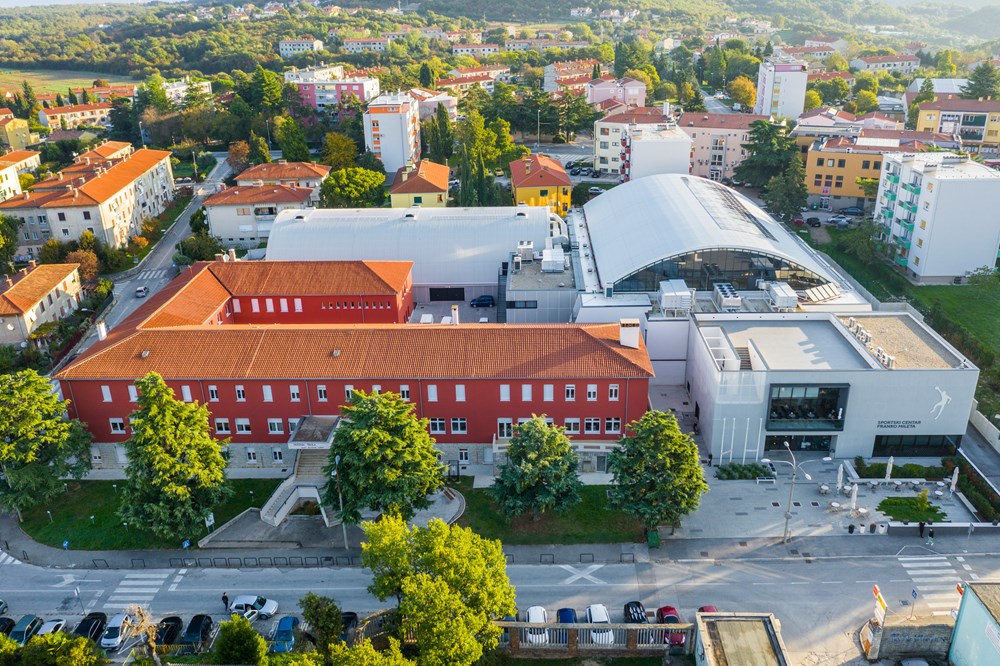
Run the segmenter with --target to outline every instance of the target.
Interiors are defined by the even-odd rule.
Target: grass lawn
[[[180,161],[177,165],[173,167],[173,174],[175,178],[189,177],[194,178],[194,163],[189,159],[185,159]],[[216,165],[217,161],[215,157],[208,153],[198,156],[198,166],[199,172],[203,177],[207,176]]]
[[[930,503],[926,509],[920,509],[920,499],[916,497],[890,497],[885,499],[878,505],[877,510],[889,515],[894,521],[923,522],[943,522],[947,516],[936,506]]]
[[[66,93],[69,87],[91,87],[95,79],[103,79],[112,84],[134,82],[130,77],[97,72],[47,69],[5,69],[0,69],[0,89],[20,89],[23,80],[27,80],[32,86],[36,93],[43,92]]]
[[[117,515],[120,493],[113,487],[116,482],[120,487],[125,482],[99,481],[71,482],[69,492],[47,505],[38,506],[25,513],[22,528],[38,542],[61,548],[64,540],[70,541],[70,548],[104,550],[181,548],[180,541],[160,539],[149,533],[130,527],[126,530]],[[235,492],[230,500],[214,509],[216,528],[250,507],[260,507],[271,495],[282,479],[233,479],[228,482]],[[193,543],[208,532],[203,529],[201,533],[192,536]],[[52,519],[50,523],[47,511],[51,511]]]
[[[462,478],[455,486],[466,498],[466,512],[459,521],[460,525],[471,528],[484,537],[498,539],[507,544],[518,545],[638,542],[645,539],[642,523],[622,512],[606,508],[606,496],[607,486],[584,486],[581,491],[581,502],[564,514],[544,513],[538,522],[533,522],[530,516],[517,517],[509,521],[498,510],[486,489],[472,489],[472,478]]]

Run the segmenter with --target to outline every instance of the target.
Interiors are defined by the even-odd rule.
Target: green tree
[[[20,648],[19,666],[103,666],[110,663],[94,642],[84,637],[71,635],[63,632],[57,632],[34,637],[24,647]],[[4,663],[3,651],[0,647],[0,664]]]
[[[358,152],[357,144],[345,134],[337,132],[328,132],[325,136],[323,148],[321,153],[320,162],[331,167],[332,171],[354,167]]]
[[[203,405],[179,401],[160,375],[151,372],[135,382],[138,393],[138,408],[130,416],[132,433],[125,446],[129,463],[126,469],[126,480],[119,515],[123,521],[150,531],[159,536],[179,538],[199,533],[205,518],[211,509],[227,499],[232,492],[225,484],[225,460],[220,450],[229,440],[217,441],[210,434],[208,409]]]
[[[747,76],[739,76],[730,81],[727,87],[727,92],[729,96],[733,101],[738,103],[744,108],[753,108],[755,103],[757,94],[756,85]]]
[[[254,666],[268,666],[268,646],[263,637],[256,631],[248,620],[241,615],[233,614],[230,620],[220,623],[217,637],[213,647],[215,658],[219,663],[228,664],[240,664]]]
[[[84,282],[90,282],[97,278],[99,270],[98,258],[92,250],[87,250],[82,248],[68,253],[66,257],[67,263],[76,263],[80,264],[78,270],[80,278]]]
[[[153,109],[162,113],[166,113],[173,110],[173,105],[166,94],[165,85],[165,80],[158,74],[153,74],[146,79],[143,84],[138,87],[136,94],[136,100],[137,113],[139,114],[148,109]]]
[[[468,153],[470,160],[477,160],[481,157],[488,163],[495,161],[499,154],[496,148],[497,138],[493,131],[486,127],[484,118],[477,110],[473,109],[466,114],[466,118],[458,123],[455,130],[455,139]]]
[[[22,92],[21,103],[25,113],[24,117],[30,122],[37,121],[37,112],[40,107],[37,97],[31,85],[27,80],[22,80]]]
[[[250,164],[257,164],[270,163],[271,159],[268,145],[264,137],[258,135],[251,131],[248,139],[249,149],[247,158]]]
[[[71,86],[68,90],[68,102],[70,105],[74,105],[78,104],[78,99]]]
[[[931,77],[926,77],[922,82],[917,95],[913,98],[913,102],[918,104],[920,103],[932,101],[935,99],[934,85]],[[1000,85],[1000,80],[998,80],[998,85]]]
[[[22,222],[20,218],[9,215],[0,215],[0,264],[7,266],[11,263],[15,255],[18,242],[18,235]]]
[[[869,91],[876,95],[879,93],[879,84],[877,78],[870,72],[864,71],[858,73],[855,78],[855,81],[852,92],[856,95],[862,91]]]
[[[453,155],[455,138],[452,124],[447,108],[443,104],[439,104],[433,118],[428,121],[430,127],[429,138],[429,155],[432,161],[442,164],[446,164],[449,158]]]
[[[203,206],[190,215],[189,226],[193,234],[208,233],[209,229],[206,210]]]
[[[608,494],[613,506],[640,519],[650,531],[661,524],[678,525],[682,517],[697,509],[702,494],[709,489],[704,479],[697,446],[689,434],[682,432],[673,414],[651,410],[627,427],[631,433],[620,440],[620,447],[611,451],[608,458],[608,465],[615,481]]]
[[[276,128],[277,141],[282,153],[282,158],[289,162],[307,162],[311,160],[310,152],[306,140],[305,132],[300,124],[292,118],[286,116]]]
[[[865,178],[859,177],[855,179],[857,185],[861,188],[864,193],[865,198],[870,199],[874,199],[877,195],[879,184],[879,178]]]
[[[180,252],[185,256],[194,261],[210,261],[214,259],[215,255],[224,251],[224,248],[220,239],[205,232],[200,233],[194,233],[190,236],[184,239],[179,245]]]
[[[111,100],[112,105],[109,114],[109,120],[112,125],[108,135],[113,139],[137,144],[141,144],[141,140],[136,113],[131,100],[126,98],[116,97]]]
[[[846,58],[840,52],[834,52],[824,60],[824,65],[828,71],[847,71],[850,66]]]
[[[421,65],[419,73],[419,83],[422,88],[433,90],[436,86],[437,77],[435,73],[426,62]]]
[[[385,199],[385,190],[383,186],[386,179],[383,173],[372,171],[358,167],[350,167],[331,172],[321,184],[320,193],[320,206],[326,208],[354,208],[373,207],[381,205]]]
[[[804,111],[810,111],[820,107],[823,102],[821,95],[815,90],[807,90],[805,95],[804,104]]]
[[[185,93],[183,103],[183,107],[188,110],[201,108],[210,106],[212,99],[211,93],[205,91],[203,86],[199,85],[197,81],[191,80]]]
[[[33,174],[29,173],[23,173],[18,175],[19,186],[20,186],[22,191],[26,191],[30,189],[36,182],[36,178]]]
[[[764,198],[771,210],[787,221],[799,214],[800,210],[806,203],[808,196],[808,191],[805,181],[805,171],[798,151],[791,154],[791,156],[783,172],[772,177],[768,183]]]
[[[475,664],[483,654],[483,647],[476,634],[482,627],[482,620],[473,609],[466,606],[460,594],[451,588],[444,580],[436,579],[425,573],[419,573],[405,579],[403,583],[403,598],[400,607],[404,631],[412,632],[418,647],[420,664],[430,666],[460,666]]]
[[[961,89],[961,97],[967,99],[1000,99],[1000,71],[990,62],[986,61],[975,68],[970,74],[967,82]]]
[[[878,110],[879,105],[876,94],[868,90],[861,90],[856,96],[854,103],[854,113],[861,115]]]
[[[329,463],[324,470],[327,478],[336,472],[344,501],[343,516],[348,523],[359,524],[364,509],[399,515],[408,520],[416,511],[430,507],[429,495],[444,486],[443,467],[437,460],[433,439],[428,433],[428,420],[415,417],[413,405],[392,392],[367,394],[362,391],[354,391],[341,410],[342,417],[331,444]],[[324,498],[328,506],[338,506],[338,482],[330,480],[325,487]]]
[[[380,651],[375,649],[369,638],[350,647],[342,643],[338,643],[331,646],[328,653],[328,666],[416,666],[416,663],[408,659],[402,654],[398,640],[390,637],[388,641],[389,647]]]
[[[515,596],[506,571],[506,562],[500,541],[485,539],[471,530],[432,519],[425,528],[411,527],[399,516],[385,516],[380,521],[363,523],[366,538],[362,543],[362,564],[373,572],[369,592],[381,600],[395,596],[402,610],[415,610],[414,596],[438,605],[446,594],[446,606],[462,616],[462,627],[449,627],[452,632],[462,631],[464,646],[468,637],[474,637],[483,651],[496,647],[501,631],[492,621],[515,613]],[[427,587],[427,579],[439,582],[432,589]],[[425,663],[422,643],[420,663]],[[457,607],[456,597],[467,611]],[[420,580],[414,585],[414,579],[419,576]]]
[[[254,111],[264,113],[274,113],[280,110],[282,105],[282,78],[277,74],[265,69],[258,63],[250,81],[248,103]]]
[[[783,172],[793,153],[797,152],[797,147],[793,138],[788,137],[786,125],[762,120],[751,122],[748,143],[742,144],[742,148],[747,151],[747,156],[734,172],[737,180],[746,182],[755,187],[762,187],[774,176]]]
[[[326,652],[330,645],[339,640],[343,627],[341,609],[334,599],[308,592],[299,602],[304,621],[309,625],[311,634],[315,637],[317,649],[322,652]]]
[[[582,485],[577,474],[578,459],[561,427],[548,424],[541,416],[533,416],[530,420],[518,425],[508,445],[507,459],[491,489],[492,496],[507,515],[520,515],[530,511],[533,520],[538,520],[543,512],[550,510],[564,511],[580,501],[579,489]]]
[[[60,400],[47,379],[30,369],[11,374],[0,375],[0,469],[3,473],[0,483],[0,507],[8,511],[15,511],[20,519],[23,510],[38,504],[49,502],[64,492],[63,477],[80,478],[90,470],[90,437],[79,421],[63,417],[70,401]]]

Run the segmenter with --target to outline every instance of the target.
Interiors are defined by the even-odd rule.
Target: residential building
[[[742,145],[749,140],[748,133],[753,122],[769,120],[767,116],[748,114],[712,114],[697,112],[686,112],[677,120],[677,126],[691,138],[690,164],[690,174],[718,181],[732,179],[735,170],[747,155]]]
[[[588,86],[592,79],[591,73],[584,73],[559,77],[555,80],[556,92],[562,94],[585,94]]]
[[[284,39],[279,42],[279,55],[284,58],[293,57],[302,53],[319,51],[323,51],[323,41],[312,38],[304,39]]]
[[[13,166],[18,174],[30,173],[41,167],[40,152],[29,150],[14,150],[0,156],[0,167]]]
[[[956,585],[961,598],[947,657],[948,663],[957,666],[989,666],[994,663],[1000,663],[1000,638],[995,638],[1000,636],[1000,584],[994,582],[976,581],[960,583]]]
[[[72,129],[78,126],[95,126],[100,125],[105,126],[109,125],[109,115],[112,103],[106,102],[99,103],[70,105],[59,107],[43,108],[38,110],[38,119],[40,124],[47,128],[60,129]]]
[[[885,56],[861,56],[850,61],[850,67],[860,71],[894,71],[906,75],[914,74],[920,66],[920,58],[914,55],[887,55]]]
[[[570,16],[576,18],[583,18],[590,17],[594,10],[590,7],[575,7],[570,9]]]
[[[623,131],[629,127],[655,127],[665,122],[669,115],[669,109],[665,107],[641,107],[612,113],[595,122],[594,131],[594,168],[606,173],[618,174],[622,173],[621,138]]]
[[[510,177],[513,197],[515,204],[524,204],[530,206],[547,206],[550,211],[558,215],[565,215],[571,204],[570,196],[573,184],[562,165],[556,160],[542,154],[533,154],[510,163]]]
[[[43,324],[59,321],[79,308],[80,292],[79,264],[48,264],[36,265],[35,261],[29,261],[29,265],[18,272],[0,279],[0,345],[19,345],[28,341],[32,333]]]
[[[623,128],[621,143],[622,175],[625,182],[643,177],[660,174],[688,174],[690,169],[691,138],[677,127],[673,121],[665,118],[661,123],[655,126],[630,126]]]
[[[452,78],[441,78],[437,80],[437,87],[461,96],[471,89],[476,87],[481,88],[492,94],[494,91],[494,85],[495,81],[493,77],[484,73],[483,75]]]
[[[245,187],[250,186],[258,186],[281,185],[298,188],[309,188],[314,192],[310,200],[316,205],[319,201],[319,192],[322,182],[330,173],[331,167],[313,162],[288,162],[283,159],[276,162],[264,163],[250,167],[237,176],[237,185]]]
[[[482,42],[483,35],[482,31],[474,30],[459,30],[455,31],[446,31],[446,39],[451,43],[466,43],[477,44]]]
[[[844,136],[816,140],[803,158],[810,203],[826,210],[836,210],[844,207],[863,206],[867,203],[864,190],[857,182],[857,178],[870,179],[880,179],[883,155],[898,152],[919,152],[931,149],[953,149],[961,146],[952,135],[904,130],[885,130],[863,129],[855,136]]]
[[[444,40],[448,38],[444,30],[439,26],[428,26],[419,28],[419,33],[424,37],[428,39],[435,39]]]
[[[934,101],[940,101],[946,99],[953,99],[960,96],[962,88],[967,85],[969,79],[961,78],[947,79],[933,78],[931,80],[934,94]],[[924,77],[918,77],[912,80],[903,95],[903,102],[907,110],[919,92],[924,82]]]
[[[443,208],[447,206],[450,170],[447,165],[442,165],[426,160],[420,160],[416,164],[402,167],[397,171],[389,191],[392,208],[405,208],[414,206]]]
[[[184,78],[176,80],[164,82],[164,89],[169,100],[175,105],[179,107],[184,107],[189,90],[193,88],[199,93],[206,96],[211,96],[212,92],[211,82],[203,80],[194,80],[186,76]]]
[[[843,79],[849,88],[853,88],[855,81],[854,75],[849,72],[831,71],[829,72],[810,72],[807,77],[807,84],[822,81],[828,81],[837,78]]]
[[[917,131],[933,131],[959,135],[967,152],[980,154],[987,163],[993,164],[1000,163],[1000,100],[986,100],[952,98],[920,103],[916,126]]]
[[[883,95],[879,95],[876,97],[878,105],[878,113],[886,117],[900,121],[905,121],[906,117],[906,107],[902,98]]]
[[[455,55],[469,55],[475,58],[479,58],[500,52],[501,48],[498,44],[467,44],[457,43],[452,45],[451,52]]]
[[[32,145],[35,141],[31,134],[28,123],[25,119],[16,118],[11,110],[7,108],[0,108],[0,145],[9,149],[17,151],[24,150],[28,145]]]
[[[0,202],[5,201],[21,193],[22,191],[20,184],[19,174],[16,163],[9,163],[0,161]]]
[[[505,46],[507,51],[516,51],[520,52],[531,51],[535,51],[542,52],[548,49],[574,49],[587,48],[591,46],[590,42],[582,41],[559,41],[551,39],[517,39],[508,41]]]
[[[776,52],[787,57],[821,60],[825,59],[837,52],[833,47],[824,45],[824,46],[779,47],[775,49]]]
[[[794,128],[788,134],[795,139],[805,161],[805,154],[816,140],[840,137],[857,137],[863,129],[902,130],[902,122],[875,112],[860,116],[832,107],[821,107],[800,115]]]
[[[625,78],[608,80],[596,79],[589,82],[586,86],[587,101],[592,104],[599,103],[611,99],[631,107],[644,107],[646,98],[646,83],[625,77]]]
[[[829,47],[834,49],[842,55],[846,55],[851,44],[842,37],[830,36],[811,36],[805,40],[804,45],[808,47]]]
[[[451,69],[449,73],[451,77],[457,78],[476,77],[484,75],[488,75],[496,81],[505,82],[510,82],[511,76],[511,71],[509,66],[500,64],[495,65],[484,65],[473,67],[463,67]]]
[[[300,210],[312,207],[314,192],[312,188],[278,185],[237,186],[223,189],[205,199],[203,205],[206,211],[210,235],[220,238],[227,247],[254,248],[268,239],[273,223],[278,212],[288,209]]]
[[[407,93],[418,103],[419,119],[421,122],[435,115],[439,106],[444,106],[447,111],[449,119],[453,121],[457,120],[457,108],[458,98],[441,92],[428,90],[421,88],[412,88]]]
[[[555,92],[560,88],[557,84],[557,79],[568,77],[575,77],[585,75],[591,78],[586,80],[593,79],[594,66],[602,64],[597,59],[582,59],[581,60],[563,61],[551,63],[545,66],[543,70],[543,85],[542,89],[547,92]]]
[[[294,82],[303,104],[319,110],[332,110],[342,103],[352,98],[364,105],[380,95],[380,83],[378,77],[360,76],[350,76],[345,78],[335,79],[316,79],[309,81]]]
[[[114,248],[124,247],[132,236],[140,234],[143,220],[162,214],[174,197],[175,188],[169,152],[146,149],[133,150],[131,144],[120,142],[107,142],[77,157],[75,162],[56,175],[38,182],[27,192],[0,204],[0,212],[23,219],[16,255],[23,260],[37,258],[42,245],[51,237],[63,242],[78,240],[84,231],[92,231],[99,242]]]
[[[884,156],[875,216],[881,238],[894,248],[892,258],[898,269],[919,283],[950,282],[984,266],[994,267],[1000,248],[1000,227],[992,215],[984,215],[1000,195],[1000,173],[963,155],[946,152],[890,153]]]
[[[387,174],[396,172],[399,168],[416,162],[420,152],[420,135],[419,112],[417,102],[406,93],[386,93],[373,100],[365,111],[363,117],[366,148],[382,161]]]
[[[293,67],[283,73],[284,83],[309,83],[319,81],[325,81],[336,80],[344,78],[344,67],[341,65],[333,65],[322,64],[303,68]]]
[[[108,102],[117,97],[125,98],[134,101],[138,87],[134,84],[117,84],[109,86],[97,86],[72,88],[72,92],[82,104],[85,92],[89,102]],[[59,93],[36,93],[36,97],[39,102],[51,106],[55,106]]]
[[[343,40],[343,47],[349,53],[363,53],[367,52],[376,53],[383,53],[387,51],[389,43],[393,40],[387,37],[374,37],[368,38],[347,39]]]
[[[757,84],[757,95],[754,110],[754,114],[790,118],[796,118],[803,113],[807,81],[807,66],[803,61],[785,57],[768,57],[760,65]]]

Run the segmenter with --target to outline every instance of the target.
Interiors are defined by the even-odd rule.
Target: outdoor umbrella
[[[851,501],[851,511],[856,510],[857,506],[858,485],[854,484],[852,488],[850,497]]]
[[[958,480],[959,474],[959,468],[956,466],[954,469],[952,477],[950,489],[953,495],[957,487]]]
[[[838,467],[837,483],[836,487],[839,494],[840,489],[843,485],[843,481],[844,469],[843,462]]]
[[[893,469],[894,458],[891,455],[887,464],[885,478],[885,482],[889,482],[891,478],[892,469]]]

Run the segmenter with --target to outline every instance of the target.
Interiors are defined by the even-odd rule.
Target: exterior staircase
[[[328,449],[302,449],[297,451],[294,473],[283,481],[261,509],[261,520],[270,525],[277,526],[286,518],[300,500],[311,499],[318,502],[325,522],[329,526],[340,522],[333,519],[333,512],[329,512],[322,504],[321,492],[328,479],[323,469],[328,462]]]
[[[740,366],[740,370],[752,370],[752,366],[748,347],[735,347],[735,350],[741,361]]]

